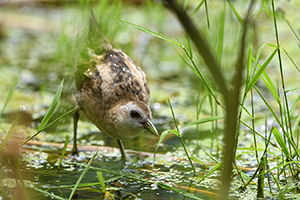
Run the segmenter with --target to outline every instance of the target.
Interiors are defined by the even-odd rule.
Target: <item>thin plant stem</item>
[[[180,135],[180,138],[179,136],[182,145],[187,156],[193,170],[196,175],[196,171],[191,159],[188,152],[186,148],[182,137],[180,133],[180,131],[178,125],[176,121],[175,115],[171,104],[169,98],[168,101],[170,107],[174,122],[175,123],[176,129]]]

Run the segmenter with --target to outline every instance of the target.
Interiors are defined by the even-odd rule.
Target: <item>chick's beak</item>
[[[149,119],[148,121],[141,123],[145,129],[149,131],[151,133],[156,136],[158,136],[158,132],[153,124]]]

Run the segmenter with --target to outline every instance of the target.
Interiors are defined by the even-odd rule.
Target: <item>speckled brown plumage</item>
[[[150,92],[149,86],[146,80],[146,75],[122,50],[114,49],[109,42],[94,17],[92,12],[92,17],[89,31],[78,51],[75,63],[75,76],[77,91],[76,98],[78,106],[81,112],[104,133],[118,140],[127,140],[138,136],[145,128],[154,134],[158,134],[151,121],[151,112],[149,108]]]

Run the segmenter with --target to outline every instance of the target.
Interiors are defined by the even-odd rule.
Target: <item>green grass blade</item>
[[[185,144],[181,135],[179,129],[175,116],[175,114],[173,110],[173,108],[169,99],[168,98],[168,103],[171,110],[172,115],[177,131],[175,130],[169,130],[172,132],[178,136],[179,136],[181,143],[184,149],[186,155],[188,159],[195,174],[196,174],[196,171],[191,159],[187,150]]]
[[[288,57],[289,59],[292,63],[299,73],[300,73],[300,70],[295,62],[289,54],[283,46],[282,48],[283,50]]]
[[[279,124],[282,129],[284,129],[283,125],[282,124],[277,116],[275,112],[265,98],[260,92],[257,88],[257,87],[254,86],[254,87],[256,91],[259,95],[265,104],[266,105],[273,116],[278,124]]]
[[[54,192],[51,192],[51,193],[40,189],[35,187],[32,187],[33,189],[45,195],[46,198],[46,196],[51,198],[52,199],[65,200],[65,198],[63,198],[52,193]]]
[[[175,130],[170,130],[170,132],[175,134],[176,135],[181,138],[182,136],[179,131]]]
[[[198,11],[206,0],[202,0],[194,10],[192,14],[195,14],[197,11],[198,13]]]
[[[219,161],[218,161],[213,157],[214,156],[204,150],[201,150],[209,157],[211,157],[209,158],[215,162],[215,163],[219,163]]]
[[[186,10],[187,6],[188,6],[189,0],[185,0],[183,5],[183,9]]]
[[[8,132],[7,132],[5,137],[0,146],[0,155],[2,151],[9,139],[13,133],[14,128],[16,125],[19,119],[19,115],[18,114],[17,118],[16,118],[11,126],[11,127]]]
[[[162,132],[160,136],[159,140],[153,155],[153,163],[154,165],[155,157],[155,156],[159,147],[161,143],[164,139],[166,136],[170,134],[170,130],[166,130]]]
[[[292,115],[296,107],[297,107],[300,100],[300,95],[298,95],[297,99],[295,101],[292,106],[290,110],[290,114]]]
[[[193,156],[191,156],[191,159],[196,162],[202,165],[206,168],[208,168],[208,167],[205,163],[201,161],[197,158]]]
[[[273,126],[272,131],[272,132],[277,142],[281,148],[284,154],[288,157],[290,157],[290,155],[287,147],[286,144],[283,139],[280,133],[275,126],[274,128]]]
[[[18,146],[18,148],[25,144],[27,142],[40,133],[42,131],[53,124],[60,119],[69,114],[73,112],[77,109],[79,108],[76,107],[72,109],[59,117],[48,124],[44,128],[40,130],[40,132],[36,132],[35,134],[31,136],[26,140]]]
[[[69,135],[67,135],[66,138],[63,149],[60,160],[58,166],[58,173],[59,175],[60,168],[65,154],[69,140]]]
[[[173,187],[162,182],[157,182],[157,185],[166,190],[171,190],[177,193],[184,195],[184,196],[189,198],[192,199],[201,200],[203,199],[194,195],[189,192]],[[183,199],[185,199],[184,197]]]
[[[286,22],[295,36],[298,41],[298,43],[300,43],[300,39],[298,35],[297,36],[297,31],[295,31],[291,24],[285,16],[283,11],[282,13],[282,16],[283,18]]]
[[[139,30],[144,32],[161,39],[165,40],[178,46],[182,47],[182,45],[177,42],[174,41],[165,36],[164,35],[154,31],[148,29],[132,23],[127,21],[126,21],[113,17],[101,14],[102,13],[97,13],[107,18],[112,19],[119,22],[123,23]]]
[[[292,132],[295,133],[295,131],[298,127],[300,120],[300,114],[296,119],[292,128]]]
[[[71,193],[69,197],[69,200],[71,200],[76,191],[76,190],[78,187],[81,181],[89,169],[94,160],[98,153],[99,149],[97,149],[97,150],[90,160],[89,161],[85,168],[79,177],[74,187],[73,188]]]
[[[201,183],[202,181],[214,172],[220,168],[223,164],[224,163],[219,163],[213,167],[204,177],[197,182],[197,184]]]
[[[168,99],[168,103],[171,110],[172,115],[174,123],[178,132],[179,132],[179,129],[176,119],[173,109],[172,105],[171,104],[169,97]]]
[[[281,106],[281,100],[277,91],[275,87],[275,86],[266,72],[263,72],[263,77],[261,77],[261,78],[264,82],[266,86],[267,86],[269,90],[272,94],[275,99],[280,106]]]
[[[219,29],[218,33],[219,31],[218,43],[217,58],[219,66],[221,66],[221,61],[223,49],[224,40],[224,36],[225,20],[225,12],[226,12],[224,8],[220,16],[220,21],[219,19],[220,25]],[[225,8],[225,6],[223,7]]]
[[[37,131],[38,132],[40,132],[46,125],[50,119],[57,105],[60,98],[63,86],[64,79],[63,81],[62,79],[62,81],[57,92],[56,93],[56,94],[49,108],[49,109],[43,119]]]
[[[214,117],[209,117],[198,120],[195,121],[190,123],[183,126],[181,126],[183,127],[181,128],[190,126],[194,125],[206,123],[211,122],[222,119],[224,119],[224,117],[216,116]]]
[[[262,52],[264,48],[267,44],[263,44],[258,50],[256,54],[255,61],[256,62],[255,65],[256,66],[258,62]]]
[[[250,74],[252,67],[252,45],[249,45],[248,54],[248,61],[247,70],[246,83],[248,83],[250,79]]]
[[[244,21],[240,15],[239,15],[237,11],[233,5],[230,0],[227,0],[228,4],[229,2],[230,7],[233,11],[239,22],[242,24],[245,23],[242,21]]]
[[[106,190],[105,183],[103,176],[101,171],[97,171],[97,173],[96,171],[97,177],[99,181],[101,188],[101,192],[104,193],[105,193]]]
[[[205,9],[206,13],[207,25],[209,29],[210,27],[209,13],[207,4],[207,0],[204,1],[205,5]]]
[[[268,58],[265,62],[259,69],[254,76],[247,85],[245,93],[246,92],[247,94],[250,90],[261,76],[264,71],[271,61],[275,55],[277,51],[277,50],[276,48],[273,52]]]
[[[18,82],[18,80],[20,76],[22,69],[21,67],[18,72],[17,76],[14,80],[9,92],[4,104],[3,108],[2,109],[0,114],[0,118],[2,117],[2,113],[3,114],[5,109],[13,94],[15,89]]]

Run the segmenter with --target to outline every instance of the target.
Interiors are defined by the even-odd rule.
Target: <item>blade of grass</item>
[[[153,154],[153,166],[155,162],[155,156],[159,147],[161,143],[168,134],[170,134],[170,130],[165,130],[165,132],[164,130],[160,136],[158,143],[155,150]]]
[[[63,198],[57,195],[53,194],[53,192],[48,192],[35,187],[32,187],[33,189],[45,195],[46,196],[51,198],[52,199],[65,200],[65,198]]]
[[[299,73],[300,73],[300,70],[295,62],[289,54],[284,47],[281,47],[285,53],[287,55],[289,59],[292,63]]]
[[[40,132],[46,125],[50,119],[57,105],[60,98],[63,86],[63,84],[64,80],[63,79],[60,85],[52,102],[48,110],[41,123],[40,124],[39,128],[38,128],[37,132]]]
[[[185,0],[184,3],[183,8],[185,11],[188,5],[189,1],[189,0]]]
[[[128,174],[130,173],[123,174],[105,169],[97,167],[90,166],[89,168],[94,170],[99,171],[105,172],[111,174],[116,175],[119,177],[121,177],[139,181],[144,182],[150,184],[156,184],[165,189],[168,188],[168,189],[181,194],[187,197],[189,197],[193,199],[202,199],[198,197],[187,192],[171,186],[167,185],[164,183],[157,181],[152,181],[148,179],[143,179],[138,176],[137,176],[134,174]],[[86,165],[79,163],[66,161],[66,163],[81,166],[86,167]]]
[[[255,85],[254,88],[261,98],[265,104],[266,105],[273,116],[278,124],[279,124],[282,129],[284,128],[282,124],[277,116],[275,112],[267,101],[266,99],[261,93]]]
[[[94,160],[98,153],[99,149],[97,149],[97,150],[90,160],[81,174],[78,179],[74,187],[73,188],[71,193],[68,199],[71,200],[76,191],[76,190],[78,187],[81,181],[89,169]]]
[[[291,115],[292,115],[296,107],[297,107],[300,100],[300,95],[298,95],[297,99],[295,101],[292,106],[290,110]]]
[[[7,97],[4,104],[0,114],[0,118],[2,117],[2,113],[3,114],[5,109],[13,94],[15,89],[18,82],[18,80],[20,76],[21,72],[23,68],[21,67],[18,72],[16,78],[14,80],[12,85],[10,89]]]
[[[272,132],[277,142],[281,148],[283,152],[286,156],[287,157],[289,158],[290,156],[290,154],[286,145],[280,133],[277,129],[276,127],[273,127],[271,132]]]
[[[105,183],[103,176],[101,171],[97,171],[97,173],[96,171],[97,177],[99,181],[101,188],[101,192],[104,193],[105,193],[106,190]]]
[[[196,196],[186,191],[176,188],[161,182],[157,182],[157,185],[164,189],[169,190],[171,190],[177,193],[184,195],[185,197],[189,197],[189,198],[198,200],[202,200],[202,198]]]
[[[300,115],[299,115],[294,122],[294,124],[292,128],[292,132],[294,133],[298,127],[300,120]]]
[[[191,156],[191,159],[196,162],[202,165],[206,168],[208,168],[208,167],[205,163],[201,161],[197,158],[193,156]]]
[[[242,24],[244,23],[244,21],[240,15],[239,15],[237,11],[233,5],[230,0],[227,0],[227,2],[228,2],[230,7],[233,11],[239,22]]]
[[[174,133],[178,136],[179,136],[180,140],[186,154],[186,156],[187,156],[193,170],[196,175],[196,171],[191,159],[187,150],[181,134],[180,133],[179,129],[175,116],[173,109],[173,108],[169,99],[168,100],[169,106],[171,110],[172,116],[177,130],[178,131],[170,130]]]
[[[224,119],[224,117],[216,116],[215,117],[211,117],[203,118],[199,120],[197,120],[188,124],[187,124],[183,126],[182,127],[182,128],[194,125],[206,123],[215,121],[220,119]]]
[[[208,28],[210,28],[210,25],[209,14],[207,2],[207,0],[204,1],[205,5],[206,17],[206,19]]]
[[[204,150],[203,151],[204,153],[212,159],[215,163],[219,163],[219,161],[218,161],[209,153]]]
[[[69,135],[67,135],[66,138],[63,149],[60,160],[58,166],[58,173],[59,175],[60,168],[65,154],[69,140]]]
[[[19,114],[16,119],[14,121],[6,135],[0,146],[0,155],[2,151],[9,139],[13,133],[14,128],[16,125],[19,119]]]
[[[291,24],[285,16],[284,12],[281,12],[283,18],[286,22],[287,24],[290,28],[293,33],[300,44],[300,39],[298,35],[297,34],[297,33],[293,28]]]
[[[127,21],[122,20],[117,18],[106,15],[104,15],[100,13],[97,14],[101,14],[100,15],[113,20],[123,23],[137,29],[141,31],[149,34],[158,38],[165,40],[178,46],[182,47],[181,44],[178,43],[170,39],[164,35],[154,31],[148,29],[132,23]]]
[[[202,0],[194,10],[192,13],[193,14],[195,14],[197,11],[198,13],[198,11],[206,0]]]
[[[67,112],[62,115],[51,122],[45,126],[42,127],[44,128],[40,128],[41,126],[40,124],[39,130],[35,134],[31,136],[17,147],[18,148],[25,144],[26,143],[41,132],[53,124],[60,119],[69,114],[73,112],[77,109],[79,108],[76,107]],[[61,92],[60,88],[62,87],[62,83],[61,85],[55,96],[49,109],[49,111],[48,109],[46,116],[49,112],[50,108],[52,107],[53,111],[52,109],[51,113],[52,111],[52,115],[55,109],[56,105],[55,106],[55,108],[53,104],[58,104],[56,103],[58,102],[54,102],[59,100],[55,100],[59,95],[60,97]],[[48,122],[50,118],[46,121]],[[45,115],[44,119],[46,117]],[[44,120],[45,119],[41,120],[44,121]],[[62,82],[63,84],[63,81]]]
[[[263,72],[264,72],[266,68],[269,64],[275,55],[277,51],[277,49],[275,49],[271,55],[270,55],[266,61],[259,69],[254,76],[247,85],[246,88],[245,94],[246,92],[247,94],[250,90],[261,76]]]
[[[220,22],[219,32],[218,41],[218,48],[217,55],[218,65],[221,66],[221,61],[223,48],[224,40],[224,35],[225,19],[225,15],[226,9],[225,9],[226,7],[224,3],[224,10],[222,10],[222,14],[221,12],[219,23]]]
[[[282,89],[283,93],[283,98],[284,106],[286,114],[284,116],[286,130],[287,134],[283,134],[289,139],[289,147],[291,150],[291,146],[290,146],[291,144],[296,152],[298,150],[295,147],[293,136],[292,130],[291,119],[289,111],[289,102],[286,91],[285,81],[285,77],[283,71],[283,64],[281,56],[281,52],[279,47],[281,46],[279,40],[279,33],[277,25],[276,13],[275,9],[274,0],[271,1],[272,5],[273,21],[274,25],[274,29],[275,33],[276,43],[278,47],[277,51],[279,67],[280,70],[281,84]],[[298,154],[297,154],[298,156],[300,155]]]
[[[202,182],[202,181],[214,172],[220,168],[223,164],[224,163],[219,163],[213,167],[206,175],[205,173],[205,176],[196,183],[198,184]]]

